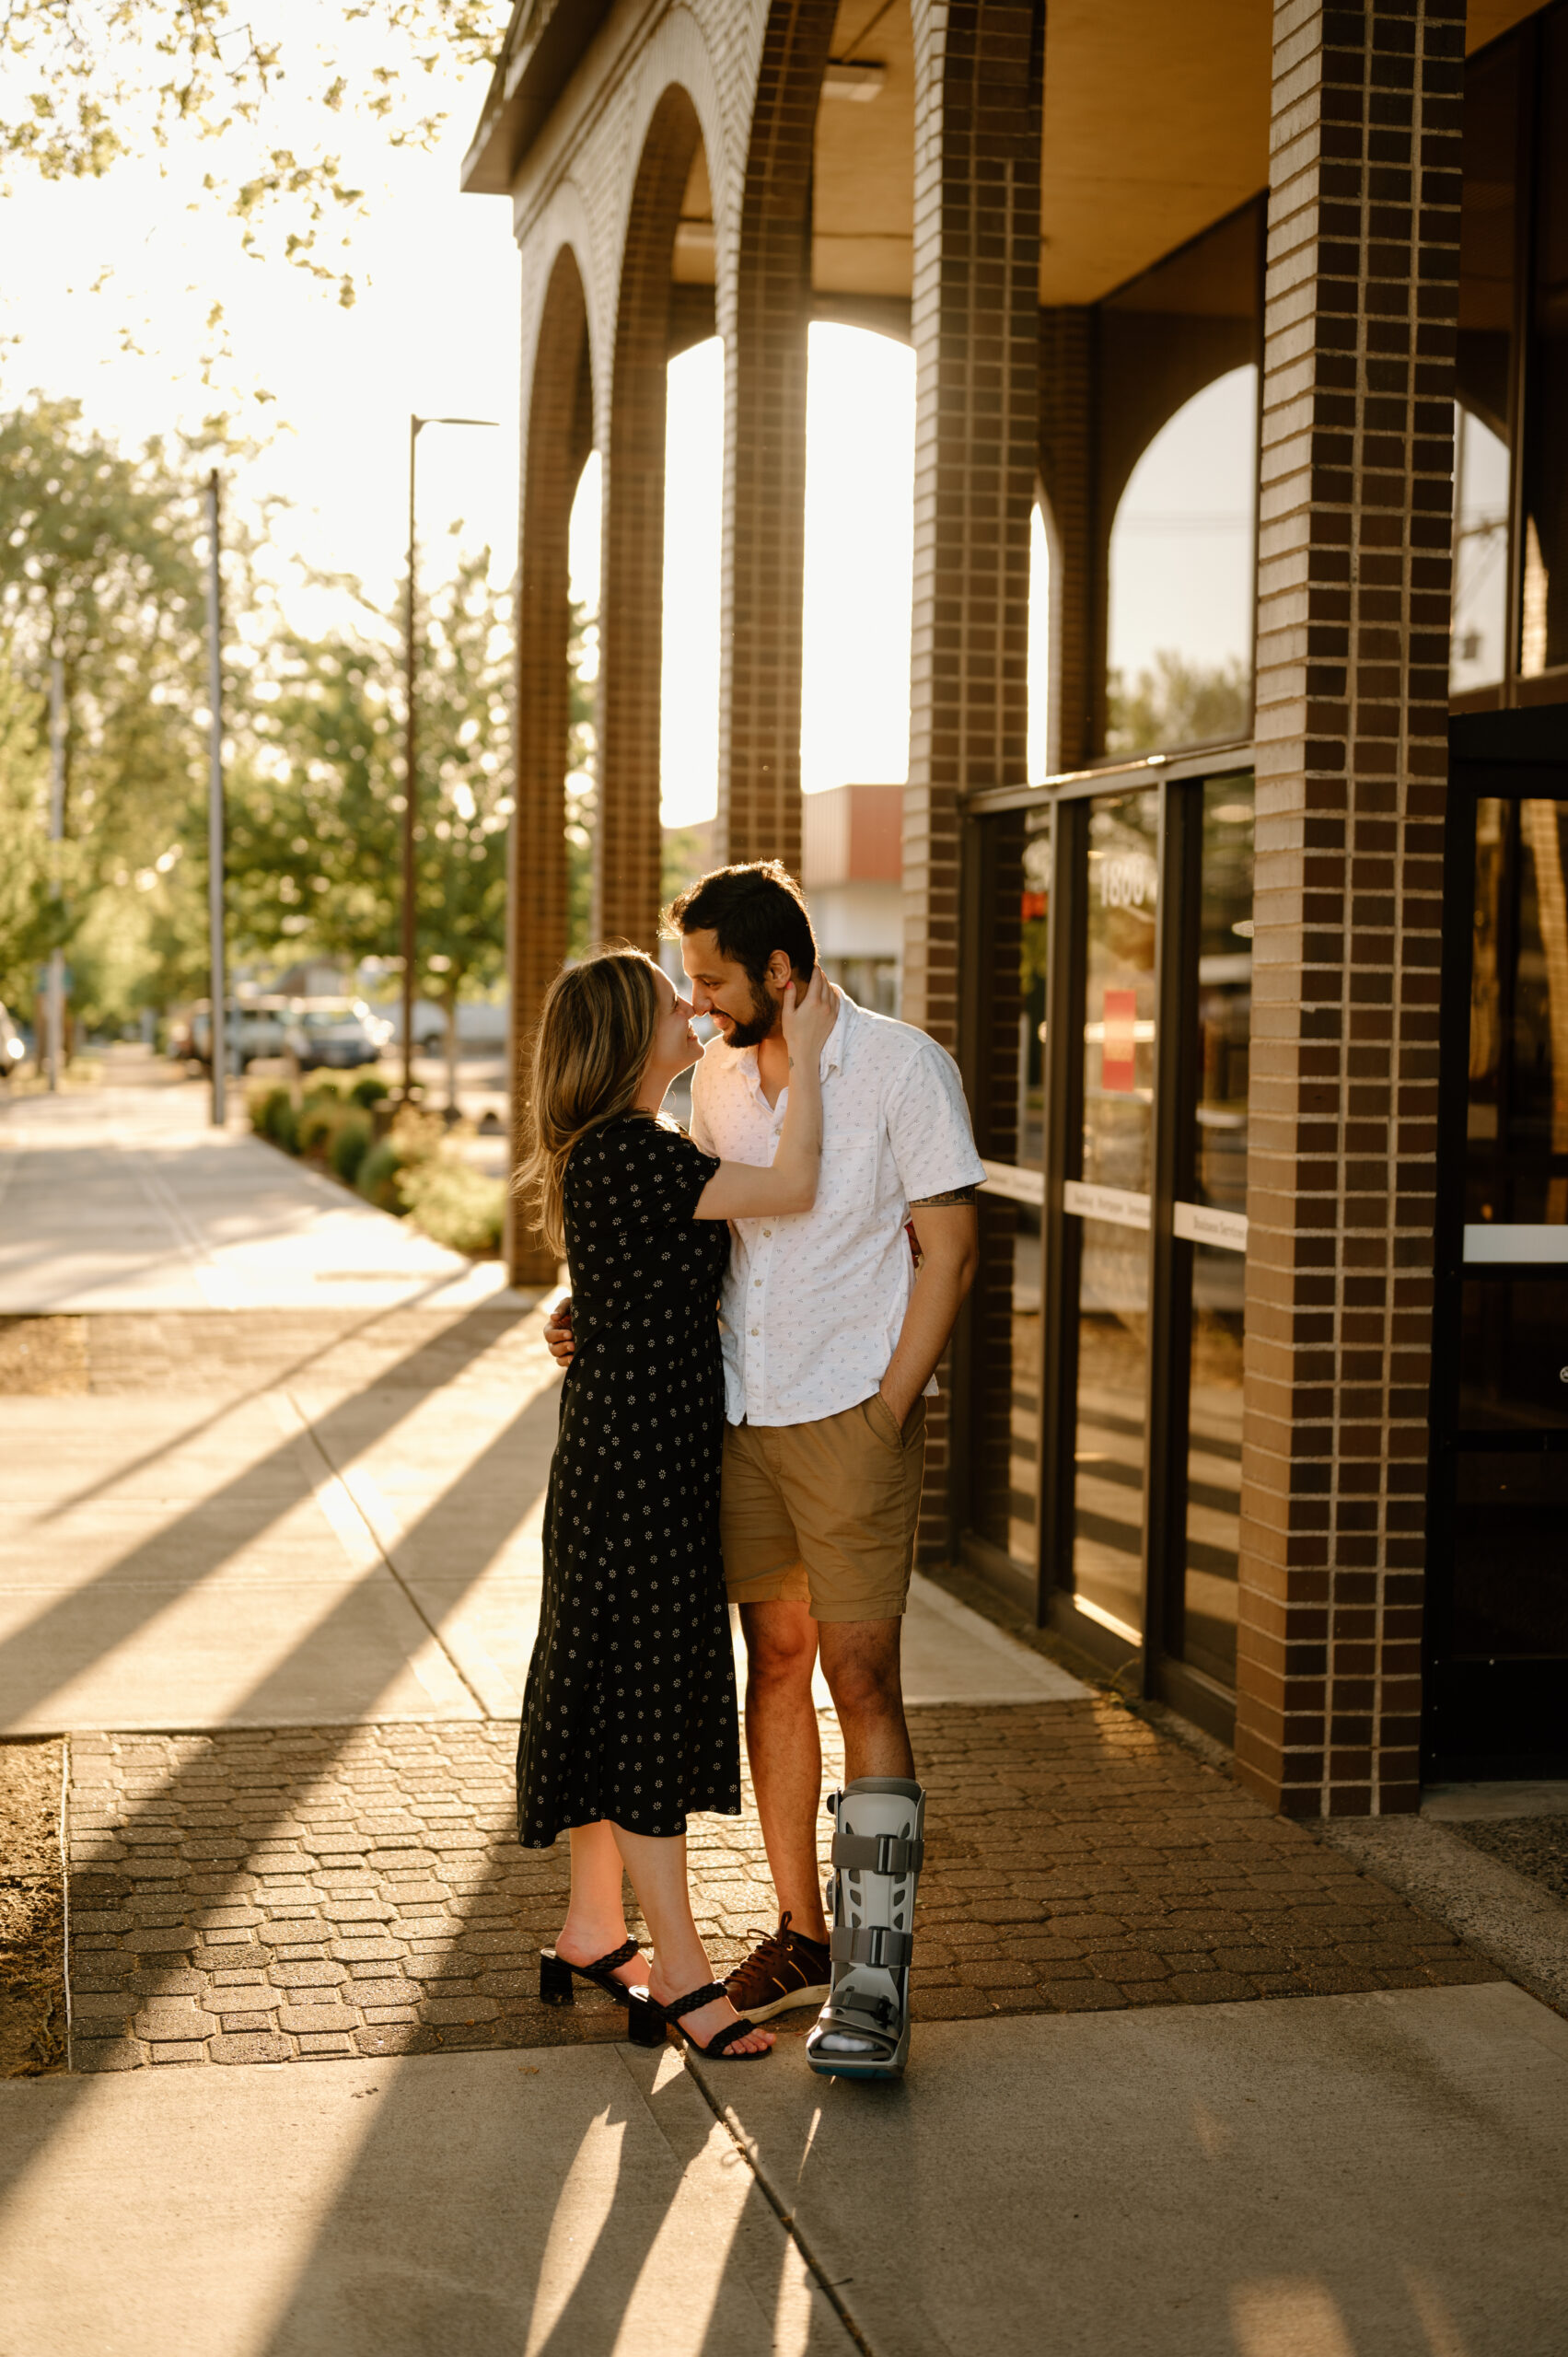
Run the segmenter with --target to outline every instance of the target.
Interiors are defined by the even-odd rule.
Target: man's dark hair
[[[721,956],[744,967],[755,992],[762,993],[767,965],[774,951],[783,951],[804,981],[811,976],[818,958],[814,935],[798,884],[777,860],[742,864],[717,870],[701,878],[675,899],[663,914],[672,934],[712,930]]]

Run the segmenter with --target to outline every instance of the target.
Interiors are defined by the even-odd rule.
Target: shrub
[[[399,1214],[405,1209],[397,1190],[398,1176],[402,1167],[401,1156],[389,1136],[371,1145],[361,1162],[355,1182],[358,1191],[378,1209]]]
[[[317,1092],[309,1092],[304,1099],[297,1122],[298,1151],[302,1154],[328,1153],[334,1134],[343,1117],[341,1099],[334,1094],[328,1099]]]
[[[292,1097],[287,1086],[273,1085],[264,1088],[250,1091],[248,1097],[248,1109],[250,1125],[254,1134],[272,1140],[274,1135],[274,1125],[280,1108],[286,1107],[292,1112]]]
[[[349,1092],[350,1101],[366,1111],[373,1106],[388,1097],[391,1093],[389,1084],[377,1074],[366,1074],[356,1079]]]
[[[274,1106],[271,1118],[268,1134],[272,1143],[288,1155],[296,1155],[301,1152],[298,1136],[298,1116],[291,1097],[284,1091],[280,1102]]]
[[[353,1187],[372,1144],[372,1132],[369,1121],[362,1112],[347,1114],[339,1121],[328,1145],[328,1158],[334,1175],[346,1185]]]
[[[502,1180],[487,1177],[455,1157],[439,1155],[416,1162],[400,1174],[395,1185],[416,1225],[435,1240],[454,1250],[472,1255],[494,1254],[501,1247],[506,1187]]]

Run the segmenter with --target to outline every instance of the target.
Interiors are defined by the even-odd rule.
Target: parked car
[[[503,1053],[508,1031],[506,1004],[484,1000],[463,1000],[458,1007],[459,1054]],[[445,1009],[426,997],[415,999],[413,1014],[413,1037],[417,1052],[432,1057],[445,1054],[447,1042]],[[387,1021],[389,1040],[400,1046],[403,1033],[401,1000],[386,1004],[377,1011]]]
[[[28,1052],[27,1044],[19,1027],[4,1004],[0,1002],[0,1079],[8,1080],[25,1059]]]
[[[285,1046],[302,1072],[319,1069],[353,1069],[377,1062],[385,1046],[389,1027],[373,1016],[362,1001],[337,1006],[302,1008],[289,1016],[285,1032]]]
[[[226,1042],[229,1059],[243,1072],[258,1058],[282,1057],[286,1051],[286,1020],[281,1009],[241,1005],[229,1006],[226,1027]],[[211,1060],[211,1009],[203,1005],[196,1007],[190,1017],[182,1052],[207,1067]]]

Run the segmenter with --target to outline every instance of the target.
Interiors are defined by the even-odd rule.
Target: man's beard
[[[734,1049],[747,1049],[759,1046],[772,1032],[782,1004],[782,999],[774,999],[765,987],[750,981],[753,1014],[745,1024],[734,1019],[727,1036],[727,1044]]]

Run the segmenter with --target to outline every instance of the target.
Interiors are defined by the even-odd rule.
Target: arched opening
[[[1106,749],[1126,753],[1233,740],[1249,736],[1251,725],[1258,370],[1250,362],[1228,371],[1184,401],[1149,443],[1132,470],[1116,510],[1109,548]]]
[[[689,93],[672,83],[654,109],[640,159],[629,218],[619,296],[604,506],[604,581],[599,617],[600,690],[592,930],[656,948],[663,879],[661,840],[667,546],[679,516],[668,516],[668,439],[670,357],[713,326],[714,250],[712,203],[699,119]]]
[[[1027,773],[1029,783],[1037,784],[1061,768],[1061,646],[1060,601],[1052,598],[1053,580],[1060,575],[1061,557],[1059,540],[1049,502],[1042,492],[1033,506],[1030,529],[1028,662],[1028,712]]]
[[[530,384],[523,463],[522,523],[517,607],[517,798],[512,843],[511,916],[512,958],[511,1060],[515,1121],[526,1102],[525,1061],[542,995],[566,953],[568,893],[565,786],[571,719],[569,542],[572,501],[593,442],[592,389],[586,298],[576,256],[563,245],[552,269],[540,311]],[[509,1213],[507,1257],[511,1283],[523,1285],[554,1282],[555,1260],[518,1217]]]

